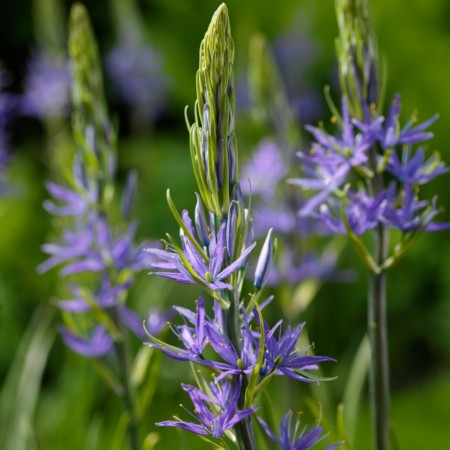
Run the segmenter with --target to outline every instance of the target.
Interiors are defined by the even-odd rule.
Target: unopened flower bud
[[[209,232],[206,219],[204,208],[199,195],[196,192],[197,201],[195,209],[195,225],[198,237],[203,246],[208,246],[210,241],[209,236]]]
[[[230,204],[230,206],[228,211],[228,215],[226,229],[226,245],[229,258],[232,259],[234,251],[234,248],[236,240],[237,226],[239,214],[239,205],[237,201],[233,200]]]
[[[273,240],[272,236],[273,228],[271,228],[268,233],[265,241],[262,248],[257,264],[255,272],[254,286],[259,290],[264,286],[266,282],[272,265],[273,255]]]

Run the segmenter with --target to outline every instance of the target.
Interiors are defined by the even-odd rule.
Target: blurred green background
[[[51,163],[50,154],[67,144],[68,119],[61,120],[56,130],[34,118],[17,116],[7,129],[10,136],[11,162],[7,172],[11,189],[0,201],[0,380],[2,384],[0,418],[10,418],[28,438],[11,449],[110,449],[120,404],[101,383],[90,362],[69,352],[52,332],[59,318],[46,316],[48,309],[38,309],[50,302],[60,289],[57,270],[42,276],[35,269],[45,258],[39,247],[52,235],[52,220],[41,207],[46,196],[44,180],[61,178],[57,165]],[[105,79],[112,112],[117,118],[120,131],[119,184],[127,170],[137,168],[140,182],[135,216],[140,222],[139,237],[153,240],[177,229],[164,199],[168,186],[178,207],[193,207],[195,183],[191,167],[183,111],[186,104],[193,110],[199,44],[219,0],[141,0],[136,3],[148,43],[160,52],[169,87],[163,111],[154,120],[137,124],[131,120],[130,107],[121,100],[107,75]],[[448,231],[424,236],[391,272],[389,278],[389,322],[393,400],[392,421],[399,449],[450,449],[450,240]],[[381,54],[386,60],[388,69],[387,100],[396,92],[402,93],[404,120],[415,110],[423,120],[438,112],[441,118],[431,127],[436,136],[429,146],[440,151],[444,160],[450,161],[449,134],[450,112],[450,3],[446,0],[377,1],[372,3],[373,21]],[[333,0],[285,0],[278,2],[266,0],[230,0],[228,4],[235,45],[238,116],[237,133],[241,162],[250,155],[257,142],[247,104],[246,77],[249,41],[254,32],[263,32],[271,42],[279,42],[283,36],[298,36],[301,42],[290,39],[290,45],[311,48],[311,53],[290,62],[304,78],[297,81],[320,99],[324,82],[337,94],[334,42],[337,32]],[[294,321],[306,320],[309,337],[315,344],[315,352],[339,359],[335,367],[328,367],[327,375],[336,375],[339,379],[326,385],[333,403],[340,403],[351,360],[365,332],[366,277],[350,245],[345,247],[338,266],[357,270],[355,284],[325,284],[310,307]],[[22,91],[27,63],[39,39],[36,33],[36,6],[29,0],[3,0],[0,22],[0,63],[11,74],[7,90],[17,95]],[[164,360],[154,404],[146,428],[160,433],[162,441],[155,448],[176,448],[179,437],[186,449],[204,448],[197,441],[171,430],[156,430],[153,423],[179,412],[179,403],[187,400],[180,394],[179,383],[190,375],[183,364]],[[194,288],[180,289],[168,284],[151,282],[144,273],[135,287],[140,310],[154,305],[190,304],[198,293]],[[21,362],[21,343],[34,323],[50,322],[36,351],[37,361],[30,361],[24,382],[30,389],[16,399],[7,378],[15,360]],[[86,1],[103,56],[117,41],[117,26],[111,4],[104,0]],[[280,415],[284,406],[307,409],[304,399],[312,394],[307,390],[275,385],[271,391],[282,400],[277,408]],[[444,210],[440,219],[450,221],[450,200],[449,177],[444,175],[427,187],[427,196],[437,195]],[[365,394],[358,424],[356,450],[371,449],[369,413]],[[61,2],[63,31],[71,2]],[[45,358],[45,347],[50,351],[39,382],[39,358]],[[18,369],[11,378],[16,381],[25,372]],[[274,321],[279,313],[276,305],[270,310]],[[320,101],[324,121],[330,117]],[[0,423],[0,434],[6,434],[5,423]]]

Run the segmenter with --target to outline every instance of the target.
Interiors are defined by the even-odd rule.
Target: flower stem
[[[225,316],[225,331],[229,340],[235,348],[239,355],[241,351],[241,345],[240,330],[241,324],[239,308],[239,297],[236,293],[230,304],[230,307]],[[235,428],[238,446],[239,450],[257,450],[256,440],[251,421],[251,415],[237,424]],[[245,393],[247,386],[247,380],[244,373],[242,376],[241,392],[238,407],[243,408],[245,400]]]
[[[368,332],[371,348],[371,361],[369,381],[370,385],[370,395],[375,447],[376,450],[389,450],[389,409],[390,397],[389,374],[389,362],[386,308],[387,304],[386,285],[386,271],[382,270],[380,274],[371,274],[368,304]],[[375,245],[378,263],[381,264],[386,258],[388,242],[388,234],[385,224],[380,224],[376,230],[375,239]]]
[[[123,327],[117,309],[113,311],[115,322],[122,335],[121,341],[115,340],[115,350],[119,369],[120,379],[123,389],[122,400],[123,398],[124,407],[129,416],[129,422],[127,428],[129,437],[130,447],[131,450],[140,450],[139,439],[139,421],[136,414],[133,398],[132,389],[130,382],[130,360],[128,344],[126,337],[126,332]]]

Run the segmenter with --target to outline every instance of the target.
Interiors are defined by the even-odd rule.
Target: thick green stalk
[[[238,353],[240,353],[242,348],[240,334],[241,323],[239,309],[239,295],[236,293],[230,303],[230,307],[225,316],[225,332],[228,338]],[[250,416],[238,423],[235,427],[237,442],[240,450],[257,450],[256,440]],[[239,408],[244,408],[245,397],[245,393],[247,386],[247,381],[244,374],[242,377],[241,392],[239,400]]]
[[[369,373],[370,397],[375,450],[389,450],[390,436],[389,424],[390,404],[389,361],[387,319],[387,271],[383,269],[378,273],[371,273],[370,280],[368,303],[368,332],[371,349],[371,363]],[[389,245],[389,230],[385,224],[380,223],[374,231],[373,235],[374,251],[374,259],[380,268],[388,257]],[[376,171],[376,149],[372,147],[370,156],[372,168],[375,174],[370,187],[372,195],[376,196],[382,192],[384,188],[383,176]]]
[[[389,450],[389,407],[390,399],[388,342],[386,306],[387,308],[386,282],[387,276],[386,271],[382,270],[380,274],[371,274],[368,308],[368,332],[370,341],[372,357],[370,372],[370,394],[375,447],[376,450]],[[378,264],[382,263],[386,259],[387,253],[388,238],[386,226],[382,224],[376,229],[375,244],[378,254]]]

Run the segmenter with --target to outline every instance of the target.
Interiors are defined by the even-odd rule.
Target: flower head
[[[292,428],[292,411],[288,411],[283,417],[280,422],[279,431],[279,437],[275,435],[265,421],[258,417],[259,422],[269,437],[277,443],[282,450],[306,450],[311,448],[319,442],[323,440],[324,436],[321,436],[324,429],[320,426],[312,428],[308,432],[306,426],[299,430],[300,424],[298,417],[295,424]],[[330,450],[338,447],[342,445],[341,443],[329,446],[327,446],[325,450]]]
[[[215,230],[215,220],[211,213],[209,236],[209,245],[201,251],[202,246],[205,241],[203,234],[199,234],[199,242],[194,243],[191,238],[197,236],[188,212],[183,211],[183,223],[191,236],[187,236],[183,231],[180,236],[182,247],[179,249],[169,244],[169,250],[151,249],[145,249],[149,253],[154,255],[161,260],[152,264],[152,268],[162,270],[151,273],[187,284],[199,283],[213,291],[231,289],[231,285],[225,281],[229,276],[239,269],[249,253],[254,249],[255,243],[244,249],[239,257],[227,266],[227,222],[225,221],[221,224],[216,234]]]
[[[71,79],[69,67],[67,60],[55,57],[43,52],[35,52],[29,63],[25,83],[25,92],[21,102],[21,109],[24,114],[37,117],[42,120],[50,118],[65,116],[69,113],[70,85]]]
[[[183,389],[188,393],[195,408],[196,418],[199,423],[187,422],[179,420],[170,420],[157,423],[158,426],[173,426],[201,435],[209,435],[216,438],[220,438],[224,435],[225,431],[232,428],[238,423],[256,411],[256,408],[249,408],[238,411],[238,403],[241,386],[240,379],[233,389],[230,382],[217,383],[217,384],[210,383],[208,394],[195,387],[188,385],[182,385]]]
[[[330,357],[314,356],[309,356],[305,354],[301,354],[296,348],[304,323],[300,324],[293,328],[289,326],[283,334],[281,334],[281,326],[282,322],[281,320],[271,329],[266,325],[266,350],[264,354],[265,370],[269,372],[275,371],[276,374],[283,374],[294,379],[305,382],[309,382],[313,380],[308,377],[307,371],[317,369],[319,363],[327,361],[336,361]],[[274,336],[278,329],[280,330],[278,339]]]

